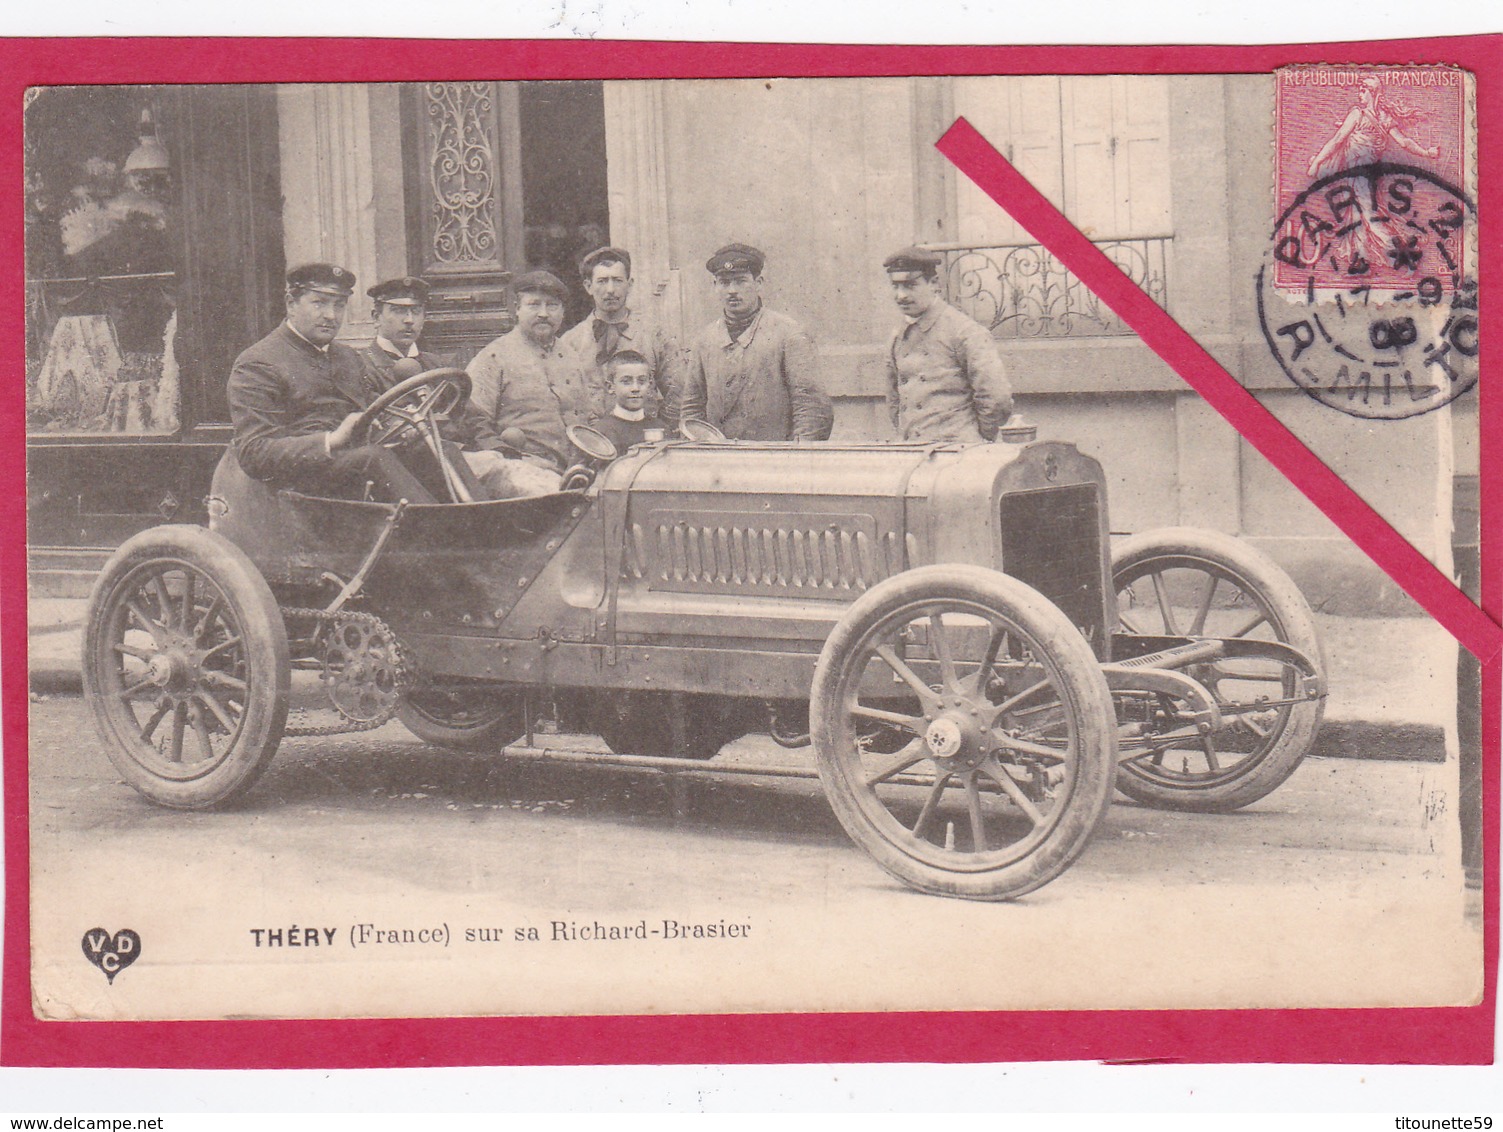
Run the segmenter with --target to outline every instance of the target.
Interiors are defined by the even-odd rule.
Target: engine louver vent
[[[837,597],[859,593],[903,568],[903,549],[895,531],[878,535],[872,515],[805,514],[776,516],[751,512],[690,512],[661,510],[651,512],[644,522],[632,521],[625,567],[627,576],[645,580],[653,590]]]

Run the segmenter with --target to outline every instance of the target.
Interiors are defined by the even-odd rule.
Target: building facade
[[[209,472],[229,435],[223,388],[233,357],[280,318],[280,276],[287,263],[326,258],[351,268],[361,281],[342,336],[357,344],[373,334],[363,287],[392,275],[423,274],[433,285],[427,346],[469,354],[510,325],[508,280],[522,269],[547,265],[577,289],[576,258],[607,240],[633,252],[633,299],[686,341],[717,314],[704,257],[728,241],[753,243],[768,253],[766,302],[802,320],[818,342],[824,380],[837,405],[836,440],[887,437],[884,350],[898,319],[880,263],[889,250],[916,240],[943,251],[950,299],[993,331],[1023,413],[1048,438],[1071,440],[1107,467],[1114,530],[1185,524],[1229,531],[1264,547],[1292,571],[1318,609],[1376,613],[1407,608],[1407,599],[1140,341],[932,147],[956,116],[965,116],[1239,379],[1421,550],[1449,570],[1452,477],[1476,473],[1475,400],[1405,421],[1364,421],[1324,408],[1293,387],[1270,355],[1258,324],[1254,286],[1272,231],[1273,80],[1267,76],[1032,76],[541,83],[496,82],[177,88],[58,88],[36,92],[28,109],[28,408],[34,580],[58,593],[81,586],[109,546],[150,523],[201,519]],[[578,289],[569,319],[587,314],[590,300]]]

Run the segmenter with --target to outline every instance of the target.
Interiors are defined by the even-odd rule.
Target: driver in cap
[[[286,275],[285,320],[267,336],[242,352],[235,362],[226,389],[234,432],[233,447],[240,466],[252,478],[314,494],[417,503],[436,503],[442,478],[430,452],[413,448],[405,463],[395,450],[365,443],[355,426],[376,395],[367,382],[358,352],[336,341],[356,279],[347,269],[328,263],[310,263],[293,267]]]
[[[374,305],[372,311],[375,333],[373,342],[359,350],[365,384],[372,400],[412,375],[457,365],[453,357],[420,349],[418,342],[424,327],[430,288],[423,278],[406,276],[383,281],[366,290]],[[441,436],[451,443],[451,463],[466,481],[474,498],[502,499],[522,494],[514,489],[502,451],[503,438],[471,400],[458,415],[442,423]],[[462,450],[463,460],[455,458],[454,446]],[[478,484],[469,481],[466,471],[472,473]]]

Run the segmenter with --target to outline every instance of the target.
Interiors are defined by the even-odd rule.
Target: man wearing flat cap
[[[424,279],[408,276],[380,282],[365,292],[373,300],[374,342],[359,350],[366,386],[372,400],[403,380],[421,373],[454,365],[452,358],[418,349],[417,341],[423,330],[430,288]],[[503,499],[520,493],[514,489],[499,450],[503,441],[471,399],[459,416],[444,423],[441,428],[442,437],[461,448],[466,466],[474,473],[484,498]]]
[[[313,263],[291,268],[286,277],[286,321],[238,356],[228,382],[227,397],[235,431],[234,448],[239,464],[249,476],[280,486],[360,498],[369,486],[373,496],[386,501],[435,502],[434,497],[391,450],[356,442],[354,423],[373,398],[364,381],[361,361],[355,351],[335,341],[355,280],[352,273],[334,264]]]
[[[704,420],[720,429],[728,438],[766,441],[827,440],[833,426],[833,408],[817,376],[817,353],[811,339],[796,320],[763,306],[761,296],[764,256],[757,248],[737,243],[721,248],[706,261],[722,308],[722,317],[709,325],[697,338],[680,408],[680,420]]]
[[[1011,414],[1012,394],[996,344],[987,330],[945,301],[938,277],[941,256],[931,251],[909,246],[884,260],[896,304],[907,321],[891,339],[887,360],[888,400],[891,419],[900,439],[907,441],[952,440],[964,442],[991,441]]]
[[[541,494],[559,489],[560,473],[574,461],[575,452],[565,433],[568,426],[589,424],[594,416],[589,380],[574,352],[561,348],[557,335],[562,324],[567,291],[563,283],[548,271],[532,271],[518,277],[513,284],[517,297],[517,325],[487,345],[466,368],[473,382],[471,399],[495,431],[516,438],[513,446],[522,452],[528,466],[516,484],[521,494]]]
[[[409,359],[420,366],[419,372],[451,365],[450,359],[420,350],[417,343],[423,328],[430,288],[425,281],[416,277],[404,277],[380,282],[365,292],[373,302],[374,340],[370,345],[358,350],[373,394],[378,395],[401,380],[394,368],[400,360]],[[410,365],[402,368],[403,374]]]
[[[624,249],[606,246],[592,251],[580,261],[581,281],[595,304],[590,315],[560,337],[562,346],[574,353],[590,378],[595,414],[607,416],[614,402],[608,394],[607,361],[620,351],[633,351],[647,360],[653,384],[646,409],[676,423],[684,366],[677,344],[650,316],[627,306],[633,284],[631,255]]]

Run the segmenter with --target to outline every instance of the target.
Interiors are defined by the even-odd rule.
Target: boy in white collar
[[[596,428],[612,440],[618,451],[623,453],[633,445],[664,438],[664,426],[660,419],[650,414],[647,408],[647,398],[654,385],[650,364],[642,354],[633,350],[621,350],[610,356],[605,365],[609,394],[614,400],[614,406],[608,414],[596,423]]]

